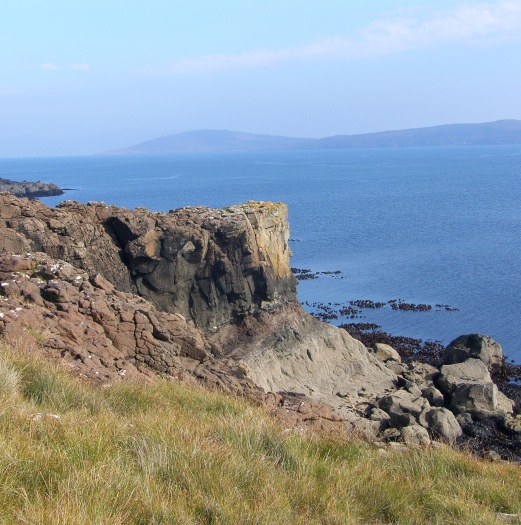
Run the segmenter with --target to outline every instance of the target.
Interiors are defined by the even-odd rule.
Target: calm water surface
[[[288,204],[290,212],[292,266],[320,271],[341,271],[338,276],[324,276],[298,284],[300,301],[344,303],[354,298],[385,302],[396,298],[410,303],[447,304],[460,310],[452,312],[437,309],[427,312],[397,312],[388,307],[378,310],[363,310],[364,317],[355,321],[376,322],[389,333],[447,342],[464,333],[476,332],[486,333],[500,342],[509,357],[521,362],[519,335],[521,300],[520,254],[521,250],[521,146],[491,147],[421,148],[273,152],[208,155],[186,155],[143,157],[85,157],[0,160],[0,177],[16,180],[44,180],[72,190],[62,197],[42,199],[52,207],[62,200],[99,201],[129,207],[144,206],[158,212],[189,205],[225,206],[250,200],[282,201]]]

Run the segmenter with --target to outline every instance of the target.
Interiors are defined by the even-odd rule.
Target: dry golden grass
[[[484,462],[451,449],[412,450],[402,453],[383,453],[368,443],[355,440],[344,442],[304,436],[284,431],[260,409],[240,400],[165,380],[142,384],[117,384],[105,389],[84,384],[36,358],[2,347],[0,363],[0,523],[44,524],[306,524],[483,524],[506,523],[498,513],[521,513],[521,470],[518,466]],[[34,417],[36,413],[50,413],[61,417]]]

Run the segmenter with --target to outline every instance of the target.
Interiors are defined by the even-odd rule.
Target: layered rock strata
[[[169,213],[152,213],[143,208],[132,210],[96,203],[82,204],[68,200],[53,210],[40,203],[17,198],[3,193],[0,197],[0,229],[2,233],[0,251],[18,253],[38,251],[68,262],[90,274],[99,272],[120,291],[131,292],[147,299],[162,311],[179,313],[205,332],[259,308],[296,300],[296,283],[289,266],[287,207],[280,203],[251,203],[219,210],[198,207],[173,210]]]

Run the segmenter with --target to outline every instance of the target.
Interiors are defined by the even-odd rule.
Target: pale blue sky
[[[8,145],[21,154],[19,137],[38,136],[48,138],[48,152],[85,153],[126,145],[173,132],[206,128],[311,137],[368,132],[458,122],[479,122],[509,118],[521,119],[521,0],[487,1],[438,0],[434,1],[264,0],[177,1],[97,0],[22,0],[3,4],[0,22],[0,156]],[[37,139],[24,138],[26,145]]]

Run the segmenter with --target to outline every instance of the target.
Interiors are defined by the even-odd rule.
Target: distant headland
[[[31,182],[33,181],[25,181],[19,182],[6,179],[0,178],[0,192],[8,192],[18,197],[36,198],[62,195],[65,192],[55,184],[51,183],[46,183],[39,181]]]
[[[350,135],[339,135],[316,139],[256,134],[224,130],[201,130],[185,132],[161,137],[124,148],[102,152],[101,155],[113,155],[191,153],[209,153],[251,151],[321,149],[378,148],[401,147],[469,146],[478,145],[506,145],[521,144],[521,120],[510,120],[471,124],[451,124],[429,127]]]

